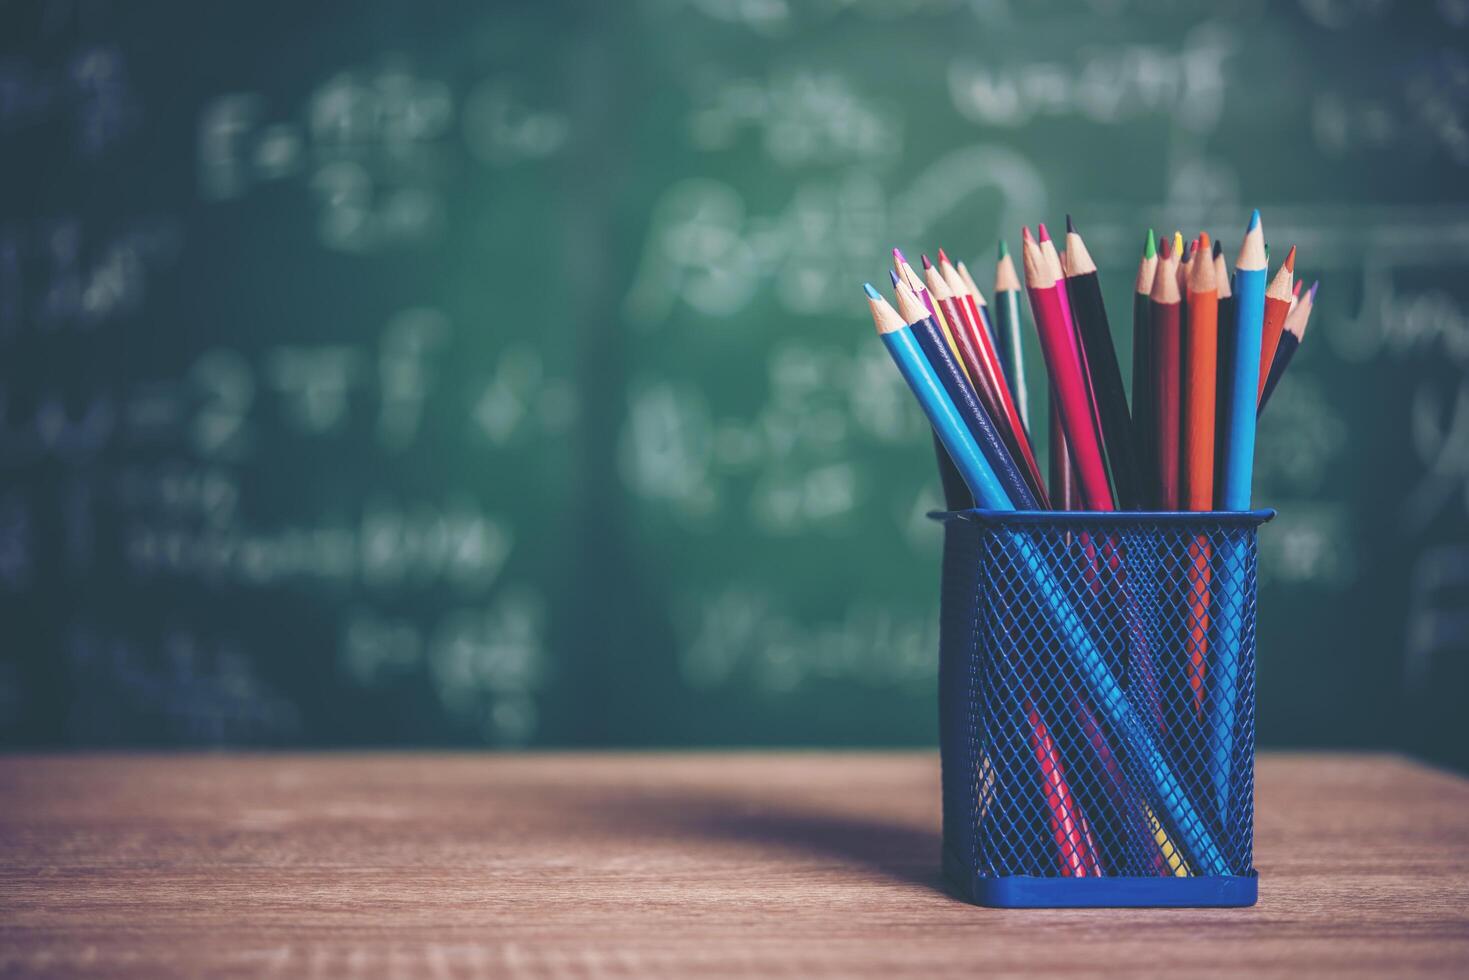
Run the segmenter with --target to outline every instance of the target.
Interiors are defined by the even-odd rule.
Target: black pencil
[[[1098,407],[1104,445],[1118,499],[1118,509],[1136,509],[1140,507],[1134,436],[1124,385],[1100,286],[1097,268],[1071,218],[1067,214],[1066,286],[1072,312],[1084,350]]]

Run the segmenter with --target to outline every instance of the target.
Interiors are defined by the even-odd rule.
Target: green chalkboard
[[[0,4],[0,619],[0,738],[7,744],[925,744],[935,741],[938,531],[923,515],[941,501],[926,428],[872,333],[859,283],[885,277],[887,249],[948,249],[989,286],[997,237],[1073,213],[1099,263],[1124,365],[1132,273],[1145,227],[1208,231],[1234,249],[1250,207],[1260,206],[1273,247],[1299,246],[1301,276],[1324,281],[1308,341],[1262,425],[1256,500],[1281,512],[1262,537],[1259,736],[1264,743],[1401,745],[1466,762],[1459,705],[1469,674],[1468,122],[1466,24],[1458,4],[1095,2],[739,2],[153,5],[53,0]],[[1029,337],[1030,389],[1044,392],[1039,353]]]

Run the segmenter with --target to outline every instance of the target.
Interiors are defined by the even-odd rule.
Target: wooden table
[[[1469,781],[1392,756],[1276,755],[1259,760],[1257,865],[1262,876],[1260,905],[1246,910],[1002,911],[973,908],[948,895],[939,876],[938,760],[928,752],[610,755],[117,755],[0,757],[0,973],[135,976],[602,976],[697,975],[882,976],[1188,973],[1385,977],[1469,973]]]

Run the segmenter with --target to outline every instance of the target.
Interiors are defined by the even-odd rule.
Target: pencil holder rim
[[[939,522],[961,521],[998,526],[1077,524],[1094,526],[1100,524],[1128,524],[1140,522],[1168,525],[1207,523],[1215,525],[1257,527],[1272,520],[1278,512],[1271,508],[1243,511],[1087,511],[1025,510],[1002,511],[975,508],[955,511],[929,511],[926,517]]]

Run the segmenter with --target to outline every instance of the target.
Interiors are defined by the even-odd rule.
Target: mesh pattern
[[[963,514],[947,515],[943,567],[940,714],[946,859],[966,876],[1167,876],[1252,874],[1256,530],[1261,514]]]

